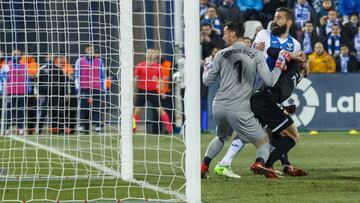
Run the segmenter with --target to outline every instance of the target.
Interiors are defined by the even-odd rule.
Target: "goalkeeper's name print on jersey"
[[[255,57],[255,53],[254,53],[248,49],[231,49],[233,50],[226,51],[223,55],[224,58],[226,59],[233,54],[244,54],[248,56],[252,59]]]

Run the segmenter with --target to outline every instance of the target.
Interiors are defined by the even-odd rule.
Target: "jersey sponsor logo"
[[[317,93],[315,89],[311,86],[312,82],[309,80],[305,78],[303,78],[292,95],[285,101],[282,104],[286,106],[294,104],[297,108],[301,105],[300,104],[301,101],[305,101],[306,104],[302,106],[302,109],[298,109],[298,110],[292,117],[297,127],[302,126],[306,126],[311,122],[315,115],[316,111],[316,110],[319,106],[319,98]]]

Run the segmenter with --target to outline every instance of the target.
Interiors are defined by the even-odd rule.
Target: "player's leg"
[[[238,109],[238,111],[232,111],[229,117],[230,123],[235,132],[240,136],[242,141],[246,143],[249,142],[255,145],[256,149],[256,161],[252,164],[251,169],[254,173],[261,174],[267,173],[268,171],[264,164],[268,158],[270,153],[270,146],[268,136],[262,127],[259,122],[254,116],[250,109],[243,108],[245,109]]]
[[[282,164],[283,162],[283,171],[285,175],[296,176],[306,176],[307,172],[301,169],[293,167],[288,160],[288,164],[286,164],[286,158],[288,151],[290,151],[296,144],[296,143],[300,137],[300,135],[294,123],[293,123],[285,129],[280,132],[280,136],[277,136],[277,140],[276,147],[271,153],[269,158],[265,165],[268,167],[272,167],[275,162],[280,159],[283,159]]]
[[[139,114],[141,110],[141,106],[142,108],[145,104],[146,100],[145,95],[145,91],[141,90],[140,89],[136,95],[134,104],[133,119],[135,121],[133,127],[133,133],[135,133],[139,122],[140,120],[140,118]]]
[[[287,154],[287,152],[295,146],[296,142],[299,138],[299,134],[296,127],[294,123],[293,123],[285,129],[280,132],[281,137],[280,137],[278,141],[277,140],[276,148],[272,151],[270,156],[266,163],[267,168],[268,167],[272,167],[275,162],[280,159],[280,158],[283,154]]]
[[[90,91],[87,89],[81,89],[80,92],[80,131],[82,131],[88,133],[89,133],[89,109]]]
[[[225,111],[220,109],[214,108],[213,113],[215,122],[217,123],[216,131],[216,135],[213,139],[209,144],[205,153],[203,161],[201,165],[201,174],[202,178],[208,178],[208,169],[210,164],[213,159],[222,149],[226,140],[227,139],[232,135],[233,131],[230,125],[227,120]]]
[[[233,140],[227,152],[221,161],[215,166],[214,171],[215,174],[221,176],[225,176],[231,178],[240,178],[241,176],[237,174],[232,171],[231,166],[232,161],[234,158],[241,150],[244,146],[244,144],[241,140],[239,136],[237,135]]]
[[[17,123],[18,134],[20,135],[24,135],[25,119],[25,99],[22,95],[18,95],[17,98],[17,108],[18,108],[17,113],[18,125]]]
[[[99,90],[95,89],[93,89],[93,93],[92,97],[93,99],[92,116],[92,121],[95,126],[95,131],[96,133],[100,133],[101,131],[101,121],[102,97],[103,93]]]
[[[165,125],[167,133],[170,134],[172,133],[172,125],[169,117],[166,111],[161,107],[160,102],[160,96],[157,92],[153,91],[155,92],[150,92],[152,93],[148,95],[148,98],[154,107],[156,107],[158,112],[158,117],[159,117],[161,122]]]
[[[276,100],[273,95],[266,91],[262,91],[254,94],[251,99],[251,106],[252,110],[257,118],[259,119],[262,124],[267,126],[270,130],[270,134],[272,134],[271,138],[271,142],[274,147],[278,146],[279,147],[277,138],[282,136],[277,136],[278,132],[279,132],[285,129],[293,123],[293,121],[289,115],[284,113],[283,109],[275,102]],[[283,160],[286,163],[286,157],[282,156]],[[269,168],[273,170],[272,167],[268,166]]]
[[[241,140],[238,134],[233,140],[228,150],[223,158],[219,163],[220,165],[229,166],[231,165],[234,158],[243,148],[245,145]]]

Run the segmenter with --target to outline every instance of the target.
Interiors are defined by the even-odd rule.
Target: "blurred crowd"
[[[295,15],[295,25],[292,29],[290,34],[300,42],[303,50],[309,57],[310,73],[344,73],[359,72],[360,68],[360,25],[359,21],[360,5],[360,0],[259,0],[200,0],[201,41],[202,49],[202,60],[222,49],[225,45],[222,39],[222,29],[225,22],[229,20],[235,20],[244,23],[246,31],[244,41],[246,45],[251,46],[253,40],[258,32],[262,29],[270,29],[274,14],[276,9],[280,7],[286,7],[292,9]],[[254,29],[254,33],[247,32]]]
[[[270,31],[276,9],[280,7],[286,7],[293,10],[295,19],[294,26],[290,29],[290,34],[300,42],[302,50],[308,55],[309,61],[309,73],[358,73],[360,70],[360,24],[359,20],[360,8],[360,0],[200,0],[200,38],[202,49],[202,63],[206,57],[215,55],[218,50],[226,47],[222,38],[222,30],[226,21],[232,20],[243,23],[245,28],[243,43],[251,48],[257,33],[263,29]],[[208,105],[208,95],[212,93],[201,82],[201,96],[202,130],[208,129],[207,123]]]

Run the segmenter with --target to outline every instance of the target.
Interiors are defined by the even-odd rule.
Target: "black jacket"
[[[39,91],[40,95],[58,95],[58,96],[67,94],[68,92],[68,80],[65,74],[64,73],[58,65],[54,64],[50,64],[40,68],[38,80],[39,80]]]
[[[350,57],[349,59],[348,66],[348,70],[349,74],[351,72],[359,72],[359,69],[357,59],[356,57],[350,54],[349,57]],[[336,62],[336,72],[341,72],[341,60],[340,56],[335,56],[335,58],[334,58]]]

